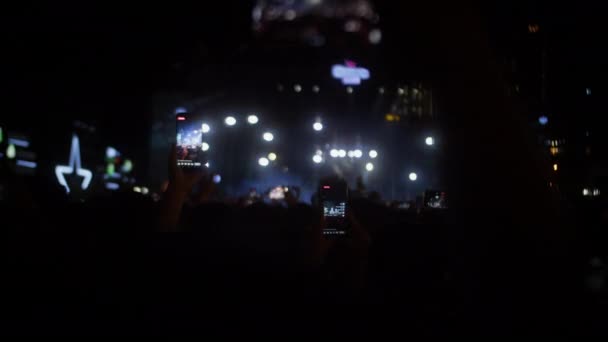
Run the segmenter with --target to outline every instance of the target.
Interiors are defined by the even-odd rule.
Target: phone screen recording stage
[[[177,133],[176,142],[177,164],[179,167],[188,168],[201,168],[204,164],[204,158],[201,121],[195,120],[191,120],[187,115],[178,115],[176,118],[176,129]]]

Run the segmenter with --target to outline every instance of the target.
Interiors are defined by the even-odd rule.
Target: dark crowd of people
[[[4,333],[35,335],[60,334],[250,335],[254,334],[358,336],[449,335],[460,333],[499,335],[529,333],[568,336],[589,331],[601,331],[601,303],[603,280],[603,258],[594,258],[589,273],[583,272],[586,259],[571,253],[554,252],[547,241],[534,239],[525,226],[515,228],[507,222],[487,221],[482,225],[459,221],[458,215],[446,210],[417,211],[396,209],[361,194],[348,203],[348,236],[336,238],[323,237],[322,209],[287,198],[281,205],[262,203],[230,203],[214,200],[212,182],[202,173],[184,171],[171,162],[169,186],[159,202],[135,192],[118,193],[81,202],[66,201],[64,196],[34,196],[16,179],[7,185],[1,213],[4,231],[2,320]],[[596,290],[593,296],[585,289],[584,282]]]

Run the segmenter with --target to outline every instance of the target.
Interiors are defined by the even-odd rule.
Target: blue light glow
[[[34,169],[37,167],[37,163],[35,162],[23,160],[17,160],[16,163],[17,166]]]

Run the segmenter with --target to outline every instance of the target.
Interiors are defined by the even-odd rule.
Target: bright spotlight
[[[323,124],[319,122],[315,122],[313,125],[313,129],[316,131],[322,131],[323,129]]]
[[[274,136],[273,134],[269,132],[265,132],[263,135],[263,140],[268,141],[266,142],[270,142],[274,140]]]
[[[434,144],[434,138],[429,136],[430,137],[426,137],[425,142],[425,144],[429,146],[433,146]]]
[[[208,143],[204,142],[202,144],[202,151],[208,151],[210,147],[210,145]]]
[[[271,153],[268,154],[268,159],[271,161],[275,161],[277,159],[277,155],[276,154],[271,152]]]
[[[267,158],[263,157],[259,159],[258,162],[260,166],[265,167],[269,165],[269,160]]]
[[[337,149],[334,149],[330,150],[330,156],[334,158],[340,157],[339,156],[339,151]]]
[[[408,177],[410,181],[416,181],[418,177],[416,173],[412,172],[411,172]]]
[[[229,126],[234,126],[237,122],[236,118],[232,117],[233,116],[229,116],[225,118],[225,124]]]
[[[378,154],[376,150],[370,150],[369,153],[370,158],[375,159],[373,158],[377,158]]]
[[[365,167],[367,171],[371,171],[369,172],[373,171],[374,167],[373,163],[369,162],[371,163],[367,163]]]
[[[204,133],[209,133],[210,131],[210,126],[208,124],[204,123],[203,123],[201,127],[201,132]]]
[[[259,122],[259,118],[255,115],[249,115],[247,118],[248,123],[252,125],[254,125],[258,123]]]
[[[360,150],[358,149],[353,151],[353,156],[356,158],[361,158],[363,154],[364,153]]]
[[[315,164],[319,164],[322,163],[323,159],[321,155],[315,154],[317,155],[314,155],[312,159]]]
[[[348,153],[344,150],[342,149],[338,151],[339,153],[339,157],[341,158],[345,158],[347,154]]]

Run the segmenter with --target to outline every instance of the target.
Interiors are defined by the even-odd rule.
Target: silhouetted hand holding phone
[[[169,172],[169,185],[165,193],[161,206],[160,230],[164,232],[177,231],[179,219],[183,205],[188,195],[196,183],[202,179],[204,174],[203,169],[199,168],[194,168],[188,169],[180,168],[177,164],[177,156],[175,144],[173,145],[170,152],[168,164]]]

